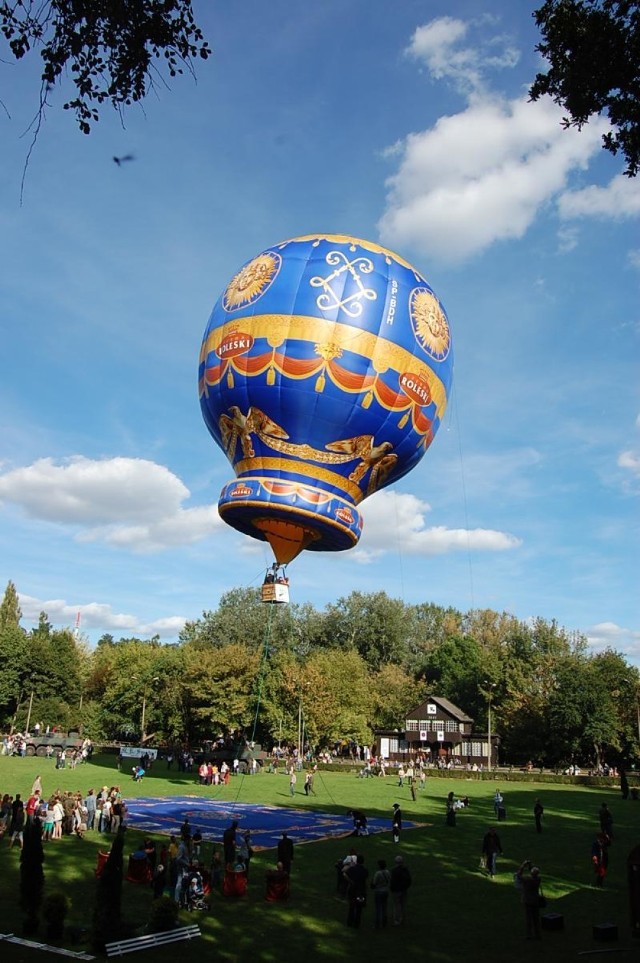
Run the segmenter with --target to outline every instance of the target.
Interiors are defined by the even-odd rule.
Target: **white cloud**
[[[560,253],[568,253],[574,249],[578,243],[578,230],[574,227],[563,226],[558,232],[558,249]]]
[[[405,53],[424,64],[433,78],[437,80],[444,79],[451,81],[455,88],[468,94],[480,91],[485,87],[485,77],[488,70],[515,66],[519,59],[519,52],[503,37],[493,37],[488,40],[474,38],[473,44],[462,47],[461,42],[466,39],[472,27],[477,25],[478,21],[465,22],[456,18],[445,16],[418,27],[415,32]]]
[[[183,483],[165,467],[143,459],[119,458],[92,460],[79,456],[57,465],[51,458],[40,459],[27,467],[11,470],[0,477],[0,499],[18,503],[30,517],[64,523],[85,525],[104,524],[131,519],[156,518],[163,514],[174,511],[190,493]]]
[[[140,525],[116,525],[104,528],[94,528],[80,534],[77,540],[84,541],[103,541],[122,548],[128,548],[137,553],[149,553],[176,546],[195,543],[212,534],[222,523],[215,506],[211,505],[186,509],[179,508],[173,515]]]
[[[519,539],[508,533],[483,529],[448,529],[443,526],[425,527],[425,514],[431,510],[429,505],[411,494],[382,491],[368,499],[360,508],[364,522],[361,544],[354,554],[356,561],[370,562],[388,550],[401,551],[404,555],[425,556],[440,555],[458,551],[504,551],[518,547],[521,543]]]
[[[387,208],[378,225],[382,241],[392,247],[413,246],[429,258],[458,262],[489,247],[497,241],[522,237],[533,222],[540,208],[565,188],[568,176],[574,168],[585,167],[591,155],[600,150],[605,121],[597,121],[580,131],[561,128],[562,111],[547,98],[531,104],[524,97],[509,101],[487,97],[475,100],[460,114],[441,117],[432,129],[408,135],[398,171],[388,181]]]
[[[616,175],[606,187],[592,185],[580,190],[566,192],[558,200],[558,211],[561,218],[568,219],[583,217],[592,217],[622,219],[638,216],[640,212],[640,185],[635,178],[630,178],[623,175]]]
[[[636,269],[640,269],[640,249],[633,249],[628,252],[628,260],[631,266]]]
[[[180,479],[165,467],[144,459],[120,458],[93,460],[78,456],[59,464],[48,458],[39,460],[27,467],[7,471],[0,476],[0,499],[18,505],[30,518],[81,528],[76,538],[83,541],[102,541],[139,552],[158,551],[168,547],[192,543],[206,537],[222,523],[214,506],[181,507],[191,493]]]
[[[619,467],[630,470],[636,476],[640,477],[640,454],[630,450],[628,450],[621,453],[618,458],[617,463]]]
[[[604,622],[591,626],[585,633],[590,647],[597,652],[609,648],[614,649],[634,658],[640,657],[640,631],[623,628],[612,622]]]
[[[630,471],[635,480],[640,478],[640,453],[636,450],[629,449],[620,453],[617,460],[618,467]],[[635,427],[640,429],[640,415],[637,415],[635,423]]]
[[[41,612],[45,612],[53,625],[61,627],[74,627],[79,612],[81,632],[85,630],[96,630],[102,632],[116,632],[122,634],[129,634],[137,636],[158,635],[162,638],[176,638],[187,620],[181,616],[171,616],[145,623],[133,615],[114,612],[110,605],[95,602],[86,604],[72,605],[61,599],[42,600],[20,593],[19,599],[24,621],[37,623]]]

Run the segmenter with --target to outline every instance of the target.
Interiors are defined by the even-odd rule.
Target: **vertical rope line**
[[[455,413],[455,421],[458,440],[458,448],[460,467],[460,472],[466,537],[470,592],[471,608],[475,609],[473,569],[471,554],[471,550],[469,520],[463,452],[459,416],[459,409],[457,401],[457,391],[452,392],[452,408]]]

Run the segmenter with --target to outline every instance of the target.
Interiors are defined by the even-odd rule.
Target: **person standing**
[[[500,811],[503,807],[504,798],[501,793],[499,789],[497,789],[494,796],[494,801],[493,803],[494,807],[494,811],[497,818],[500,818]]]
[[[294,856],[294,848],[293,841],[288,837],[288,833],[284,830],[277,846],[277,861],[282,864],[284,871],[289,875]]]
[[[87,829],[91,832],[94,828],[97,808],[96,803],[96,796],[93,788],[89,789],[84,801],[84,804],[87,810]]]
[[[347,885],[347,880],[344,874],[344,870],[351,864],[357,863],[357,856],[355,848],[351,848],[347,856],[337,861],[335,865],[337,876],[337,890],[338,898],[342,900],[346,899]]]
[[[395,857],[394,866],[390,874],[390,882],[389,886],[392,897],[393,905],[393,924],[397,926],[405,922],[406,911],[407,895],[412,882],[412,878],[410,872],[404,863],[403,857],[399,855]]]
[[[608,870],[608,853],[609,839],[606,833],[600,831],[597,835],[591,849],[591,859],[595,874],[595,886],[601,889],[604,885],[604,881]]]
[[[447,826],[456,826],[456,804],[454,792],[450,791],[447,796],[446,805],[446,813],[445,822]]]
[[[190,865],[190,857],[188,843],[183,837],[179,842],[174,864],[176,883],[174,893],[174,898],[176,903],[181,904],[183,896],[183,884],[186,880]]]
[[[374,874],[372,882],[372,888],[374,892],[375,910],[375,929],[386,928],[387,924],[387,909],[391,876],[390,872],[387,868],[386,860],[380,859],[378,862],[378,868]]]
[[[622,797],[625,800],[629,797],[629,785],[625,770],[621,767],[619,771],[620,777],[620,786]]]
[[[12,805],[12,816],[9,831],[10,836],[9,841],[9,848],[12,848],[17,839],[20,850],[23,848],[23,836],[25,820],[25,813],[23,801],[18,793]]]
[[[520,884],[521,898],[525,913],[526,939],[541,939],[540,924],[540,899],[541,879],[538,867],[532,866],[530,861],[524,861],[516,872],[516,876]],[[527,869],[529,874],[525,875]]]
[[[27,821],[30,825],[34,823],[40,807],[40,790],[36,789],[28,799],[26,805],[25,809]]]
[[[112,803],[111,812],[111,819],[110,832],[116,834],[119,830],[122,823],[122,803],[120,798],[116,796]]]
[[[294,797],[296,789],[295,789],[297,781],[297,777],[295,771],[292,766],[290,774],[290,779],[289,783],[290,787],[290,795]]]
[[[52,837],[52,839],[62,839],[62,830],[64,815],[64,809],[59,796],[56,796],[53,808],[54,826]]]
[[[605,834],[608,837],[609,841],[613,841],[613,816],[608,807],[607,803],[603,802],[599,812],[599,817],[601,832]]]
[[[364,858],[363,854],[358,854],[356,862],[349,865],[344,871],[348,886],[347,891],[348,905],[347,926],[359,928],[362,912],[366,904],[366,891],[368,871],[364,864]]]
[[[482,854],[486,861],[486,866],[490,877],[493,878],[496,872],[496,863],[498,854],[502,855],[502,849],[500,839],[494,827],[491,827],[485,835],[483,839],[482,848]]]
[[[544,812],[544,808],[539,798],[537,798],[535,802],[533,811],[535,823],[536,832],[541,834],[542,830],[542,819]]]
[[[402,824],[402,813],[398,803],[394,803],[393,807],[392,823],[393,843],[399,843]]]
[[[224,859],[225,867],[233,863],[235,858],[236,836],[238,822],[237,820],[233,820],[229,827],[223,831],[223,837]]]

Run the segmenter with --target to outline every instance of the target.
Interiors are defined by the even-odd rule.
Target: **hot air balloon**
[[[223,520],[242,533],[269,542],[276,558],[272,575],[304,551],[342,551],[356,545],[363,525],[357,506],[370,494],[397,481],[417,465],[434,438],[445,410],[452,377],[453,357],[449,324],[443,305],[422,275],[401,257],[375,243],[342,235],[313,235],[291,239],[267,248],[242,267],[223,291],[212,312],[204,334],[199,361],[199,395],[206,427],[234,467],[236,478],[224,486],[217,506]]]

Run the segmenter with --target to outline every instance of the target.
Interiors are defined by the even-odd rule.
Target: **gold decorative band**
[[[300,242],[304,242],[325,240],[337,244],[348,244],[351,248],[360,247],[373,253],[379,254],[390,260],[392,260],[408,269],[415,275],[417,279],[424,281],[424,279],[417,271],[415,267],[394,252],[370,241],[345,235],[323,234],[310,235],[293,238],[275,245],[274,248],[280,250],[289,244]]]
[[[281,472],[289,477],[293,474],[301,475],[313,482],[315,480],[319,480],[345,493],[350,504],[358,504],[364,499],[364,494],[357,485],[341,475],[314,464],[310,464],[291,459],[269,458],[257,458],[243,459],[235,464],[234,468],[238,476],[262,470]]]
[[[430,366],[402,347],[380,336],[353,326],[312,316],[278,315],[256,315],[232,320],[210,332],[201,348],[200,363],[204,362],[210,353],[215,351],[231,332],[250,334],[255,339],[267,339],[271,344],[280,345],[286,340],[298,340],[316,345],[329,343],[336,348],[352,352],[368,359],[376,372],[383,373],[391,368],[400,375],[408,371],[422,378],[428,383],[433,401],[436,405],[438,417],[442,419],[447,403],[445,386]]]
[[[311,527],[315,527],[316,531],[320,520],[322,527],[332,527],[340,531],[341,535],[346,535],[352,542],[354,546],[358,541],[358,536],[346,526],[335,519],[328,516],[323,515],[319,517],[315,512],[303,508],[284,505],[277,505],[278,512],[289,513],[298,517],[303,516],[309,518],[312,523]],[[229,503],[219,506],[219,511],[222,517],[227,510],[234,509],[241,507],[259,508],[264,510],[264,502],[256,501],[249,499],[241,502],[233,503]]]

